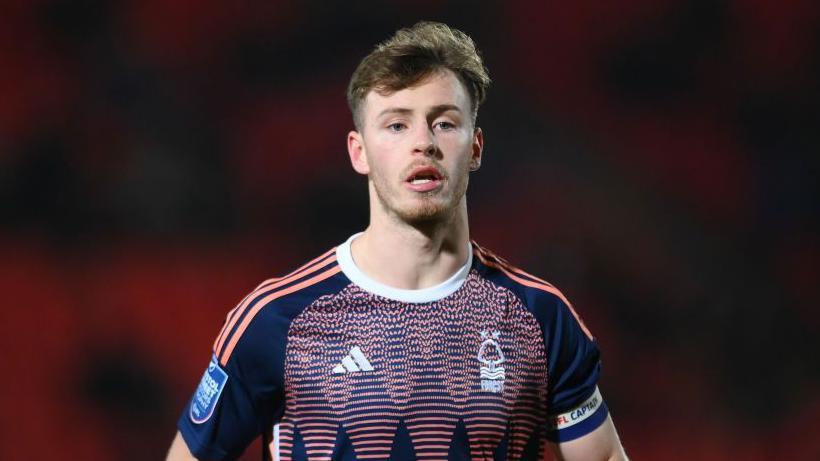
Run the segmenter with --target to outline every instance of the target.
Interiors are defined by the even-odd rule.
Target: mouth
[[[444,179],[442,174],[435,168],[431,166],[421,167],[413,169],[405,180],[411,184],[423,184]]]
[[[405,180],[411,190],[419,192],[429,192],[439,187],[444,179],[444,175],[437,169],[431,166],[415,167],[406,178]]]

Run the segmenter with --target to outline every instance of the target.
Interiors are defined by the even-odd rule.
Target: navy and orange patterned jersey
[[[608,411],[597,388],[600,365],[597,344],[564,296],[551,285],[512,266],[472,242],[467,263],[449,279],[436,286],[419,290],[400,290],[378,283],[357,269],[349,251],[352,238],[290,274],[261,284],[232,310],[214,344],[212,359],[177,425],[191,452],[200,459],[234,459],[257,437],[263,436],[265,460],[541,460],[548,441],[565,442],[589,433],[605,421]]]

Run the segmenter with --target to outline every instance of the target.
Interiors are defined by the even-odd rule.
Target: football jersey
[[[600,367],[597,343],[562,293],[550,284],[520,270],[471,241],[468,261],[449,279],[433,287],[417,290],[395,289],[371,279],[356,267],[349,247],[355,236],[286,276],[263,282],[231,311],[214,343],[212,358],[192,398],[177,425],[191,452],[201,460],[235,459],[260,434],[264,442],[264,460],[540,460],[549,442],[569,441],[589,433],[605,421],[608,411],[597,388]]]

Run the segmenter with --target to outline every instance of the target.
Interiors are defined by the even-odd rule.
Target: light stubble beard
[[[422,202],[412,206],[402,207],[395,198],[399,195],[400,191],[395,191],[391,186],[378,177],[371,177],[378,202],[388,216],[415,227],[428,227],[432,225],[442,224],[451,221],[466,193],[469,180],[469,170],[465,169],[462,173],[457,175],[458,181],[448,198],[441,197],[442,192],[438,190],[422,193],[417,193],[417,202]],[[445,186],[454,176],[446,175]],[[444,172],[439,166],[435,165],[438,170]],[[400,179],[403,182],[405,176]]]

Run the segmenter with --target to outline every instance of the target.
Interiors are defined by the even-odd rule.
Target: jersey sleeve
[[[277,336],[276,326],[271,324],[265,316],[257,316],[246,330],[235,334],[241,335],[229,355],[225,353],[225,347],[216,347],[193,395],[180,416],[177,426],[190,451],[200,460],[222,460],[238,458],[248,445],[259,435],[271,428],[275,419],[283,410],[282,388],[283,384],[283,346],[273,341]]]
[[[547,310],[547,318],[544,324],[544,338],[547,351],[548,390],[547,405],[548,421],[547,436],[549,440],[558,443],[573,440],[590,433],[604,422],[609,412],[597,387],[600,371],[600,355],[598,347],[593,338],[573,309],[561,298],[555,296],[553,308]]]

